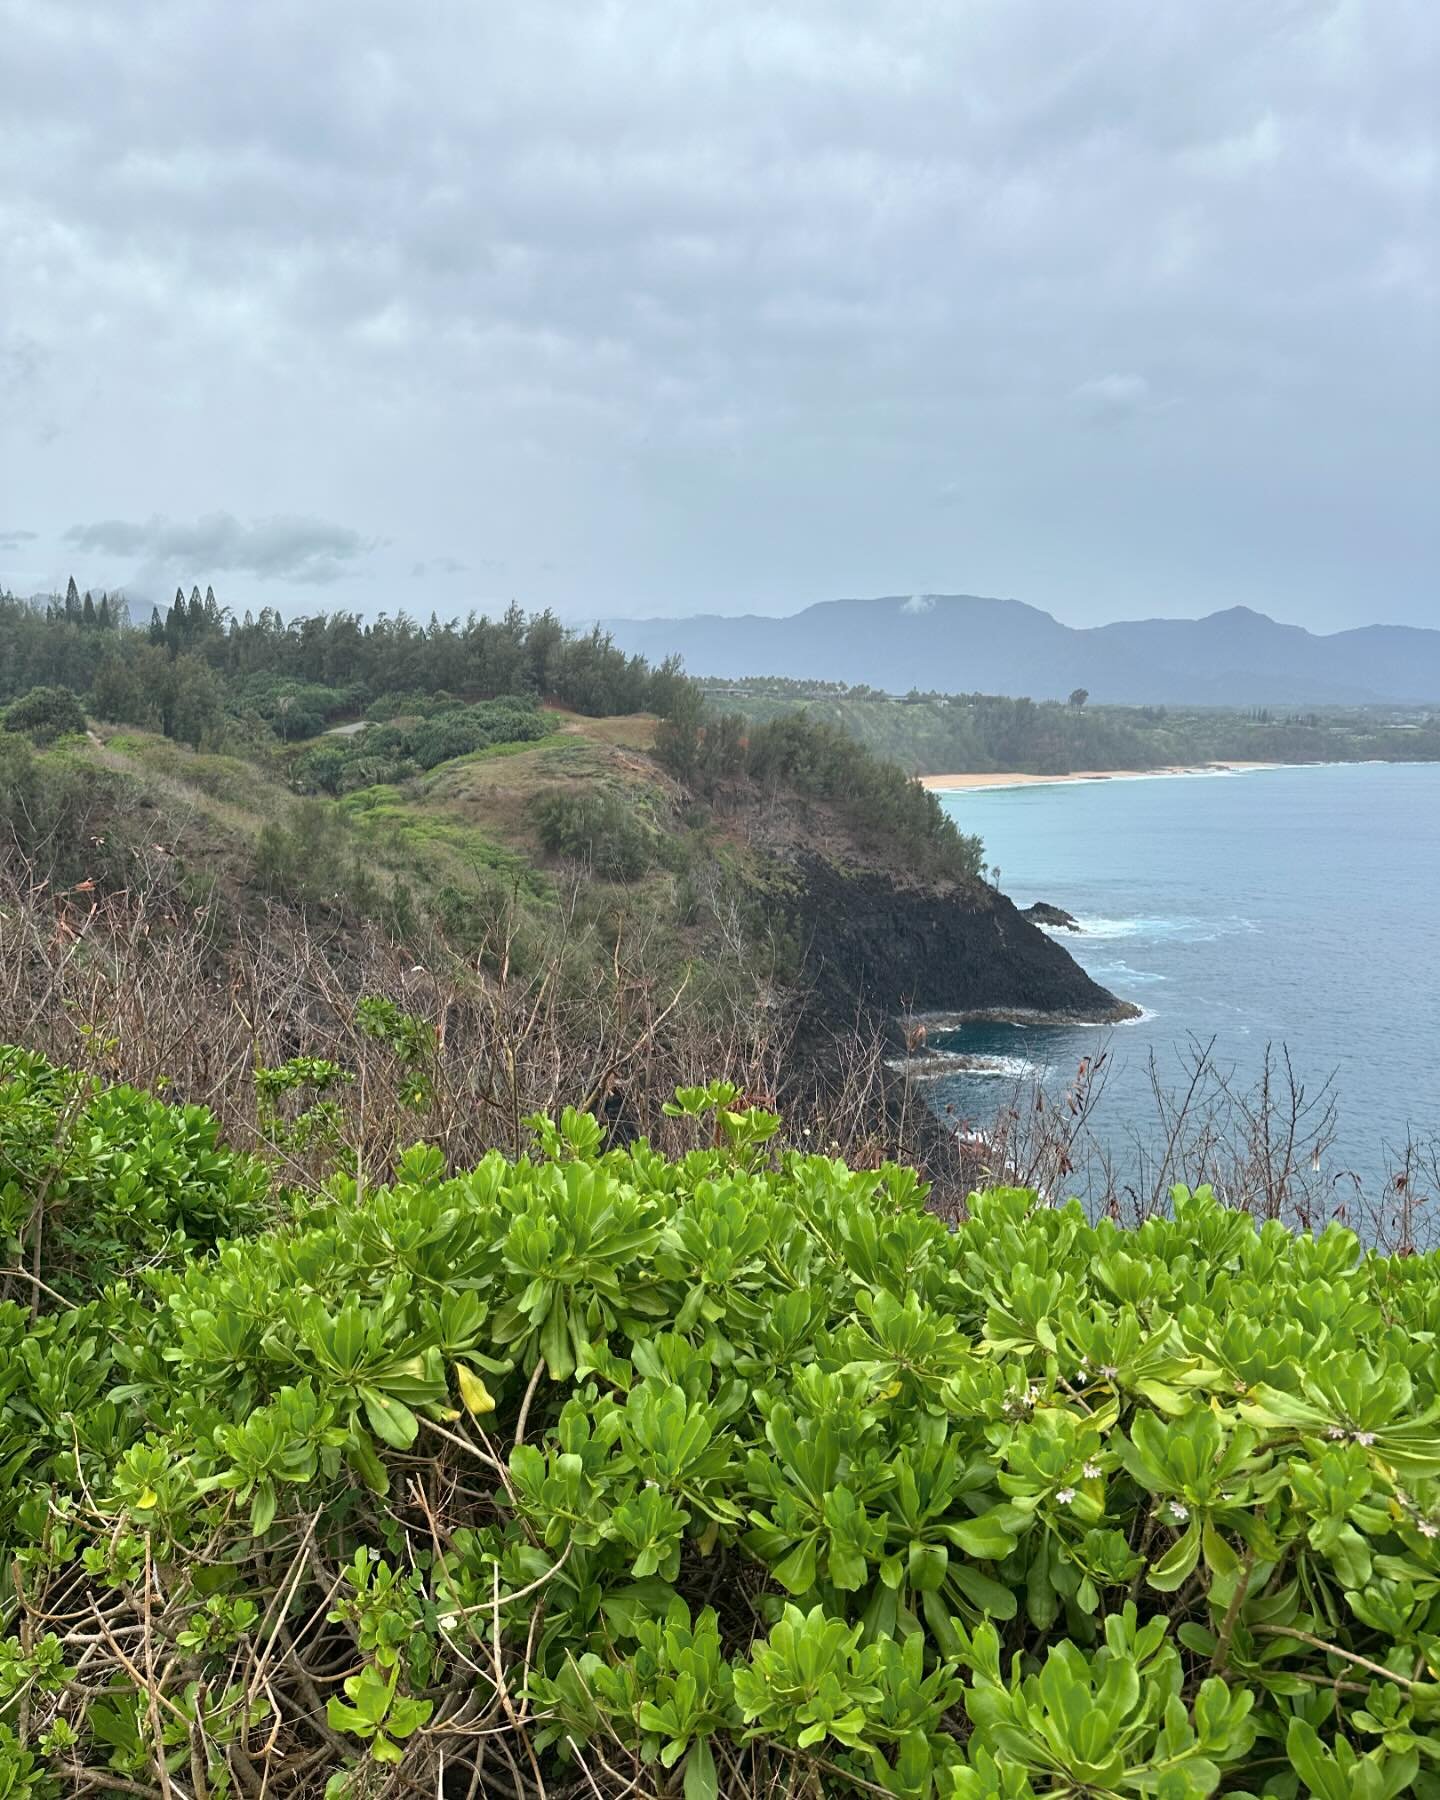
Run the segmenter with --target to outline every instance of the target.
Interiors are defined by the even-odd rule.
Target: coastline
[[[1145,769],[1087,770],[1058,774],[1038,774],[1022,772],[973,772],[923,775],[916,777],[922,787],[935,792],[965,792],[1038,785],[1242,773],[1291,766],[1271,761],[1227,761],[1189,765],[1174,765]]]

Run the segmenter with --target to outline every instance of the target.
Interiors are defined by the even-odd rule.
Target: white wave
[[[1049,935],[1065,942],[1072,950],[1083,952],[1085,941],[1106,942],[1129,939],[1177,939],[1190,942],[1205,942],[1243,931],[1253,932],[1259,929],[1253,920],[1239,915],[1206,919],[1191,914],[1119,918],[1100,916],[1078,916],[1075,929],[1060,927],[1042,927]]]
[[[1091,976],[1108,984],[1113,981],[1129,984],[1141,984],[1163,982],[1170,978],[1165,974],[1134,968],[1122,959],[1108,962],[1088,963],[1085,968]]]
[[[1134,1016],[1121,1019],[1106,1019],[1088,1020],[1081,1018],[1067,1019],[1061,1024],[1050,1025],[1046,1030],[1108,1031],[1125,1029],[1154,1020],[1159,1015],[1155,1009],[1145,1007],[1142,1003],[1134,1002],[1138,1009]],[[1021,1027],[1028,1030],[1034,1027]]]
[[[1036,1062],[1019,1056],[996,1055],[975,1058],[971,1067],[966,1070],[966,1074],[982,1078],[999,1078],[1028,1081],[1044,1079],[1050,1072],[1050,1065]]]
[[[1144,927],[1156,922],[1138,919],[1118,919],[1086,916],[1077,918],[1075,927],[1042,925],[1041,929],[1054,937],[1069,940],[1080,938],[1107,940],[1138,935]]]
[[[1017,1082],[1041,1081],[1051,1072],[1050,1065],[1023,1057],[983,1053],[937,1051],[925,1055],[887,1060],[887,1067],[913,1081],[935,1081],[943,1079],[1005,1079]]]

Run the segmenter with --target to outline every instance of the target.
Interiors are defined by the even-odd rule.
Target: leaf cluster
[[[1303,1239],[1179,1189],[1172,1214],[1130,1231],[1013,1189],[976,1196],[965,1224],[940,1223],[908,1168],[862,1169],[781,1147],[780,1122],[723,1085],[681,1091],[672,1113],[693,1123],[695,1148],[669,1161],[642,1141],[610,1152],[585,1114],[533,1120],[534,1153],[452,1174],[434,1148],[413,1149],[382,1189],[339,1177],[284,1224],[215,1242],[219,1194],[254,1203],[241,1160],[222,1179],[187,1110],[77,1088],[75,1078],[9,1051],[0,1082],[0,1132],[21,1199],[52,1178],[46,1150],[64,1107],[87,1107],[94,1166],[137,1135],[187,1242],[157,1255],[125,1243],[79,1305],[0,1306],[0,1478],[19,1629],[7,1654],[26,1705],[0,1704],[0,1781],[39,1794],[58,1766],[124,1774],[195,1759],[213,1793],[269,1746],[345,1785],[394,1777],[435,1792],[440,1761],[508,1733],[520,1786],[718,1796],[764,1780],[775,1792],[883,1793],[910,1800],[1044,1795],[1440,1795],[1440,1398],[1436,1391],[1440,1260],[1369,1254],[1340,1227]],[[125,1656],[42,1649],[31,1616],[121,1618],[151,1634],[152,1685]],[[296,1665],[334,1671],[324,1711],[283,1685]]]

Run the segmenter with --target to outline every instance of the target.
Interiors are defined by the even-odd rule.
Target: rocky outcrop
[[[980,881],[933,883],[907,878],[873,866],[842,866],[818,854],[794,850],[785,859],[784,879],[771,888],[772,902],[783,911],[803,960],[810,993],[807,1024],[847,1033],[869,1019],[903,1042],[908,1033],[898,1022],[940,1014],[947,1026],[982,1018],[1037,1022],[1114,1021],[1135,1016],[1140,1010],[1097,984],[1058,943],[1023,915],[1006,896]]]
[[[1080,933],[1082,929],[1075,917],[1060,907],[1041,901],[1033,904],[1021,910],[1020,916],[1039,926],[1054,929],[1060,929]]]

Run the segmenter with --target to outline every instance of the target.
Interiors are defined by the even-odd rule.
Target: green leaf
[[[948,1566],[948,1556],[943,1547],[916,1542],[911,1544],[909,1554],[908,1573],[911,1586],[918,1591],[938,1591],[944,1583]]]
[[[816,1536],[812,1533],[799,1543],[772,1571],[775,1580],[789,1592],[796,1595],[804,1594],[816,1584]]]
[[[1212,1522],[1207,1518],[1202,1529],[1202,1548],[1207,1567],[1216,1575],[1229,1577],[1235,1575],[1240,1567],[1240,1558],[1228,1542],[1214,1527]]]
[[[557,1292],[553,1299],[540,1335],[540,1351],[545,1360],[550,1380],[557,1382],[567,1381],[573,1373],[575,1365],[568,1320],[565,1295]]]
[[[379,1438],[394,1448],[407,1449],[413,1445],[418,1434],[419,1426],[415,1415],[403,1402],[365,1386],[359,1390],[369,1424]]]
[[[384,1466],[367,1434],[358,1429],[351,1431],[346,1444],[346,1456],[370,1492],[381,1494],[388,1492],[388,1477]]]
[[[257,1484],[252,1500],[250,1515],[250,1532],[258,1538],[267,1532],[275,1517],[277,1508],[277,1491],[272,1482],[265,1480]]]
[[[1003,1560],[1014,1548],[1018,1538],[992,1512],[974,1519],[947,1524],[944,1528],[945,1534],[950,1540],[969,1555],[986,1560]]]
[[[684,1800],[719,1800],[718,1776],[713,1754],[708,1739],[700,1738],[692,1746],[686,1760],[684,1779]]]
[[[1015,1596],[1015,1589],[1009,1588],[983,1571],[970,1568],[963,1562],[951,1562],[950,1567],[950,1579],[973,1606],[977,1606],[987,1618],[1013,1618],[1019,1609],[1019,1601]]]
[[[1173,1592],[1187,1580],[1198,1562],[1201,1550],[1201,1528],[1199,1520],[1192,1520],[1185,1531],[1167,1551],[1164,1555],[1151,1565],[1146,1578],[1149,1585],[1160,1592]]]
[[[1287,1731],[1286,1752],[1292,1767],[1305,1783],[1311,1794],[1322,1800],[1351,1800],[1350,1784],[1320,1740],[1313,1726],[1299,1717],[1292,1717]]]

